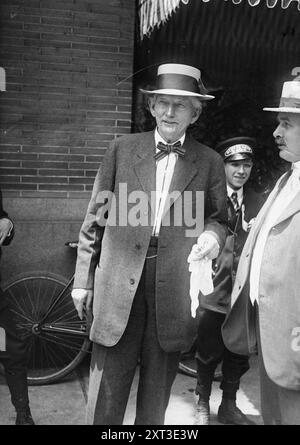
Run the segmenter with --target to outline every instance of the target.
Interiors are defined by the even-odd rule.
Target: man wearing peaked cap
[[[249,179],[253,164],[253,151],[256,143],[253,138],[245,137],[236,137],[222,141],[217,145],[216,149],[222,156],[224,163],[227,185],[228,224],[229,229],[225,246],[215,262],[214,292],[206,296],[201,295],[199,317],[198,337],[196,343],[197,379],[196,393],[199,397],[196,412],[196,425],[209,424],[209,401],[214,374],[218,364],[222,361],[222,380],[220,386],[223,392],[222,401],[218,411],[218,420],[222,423],[244,425],[253,424],[241,411],[236,405],[236,396],[240,383],[240,378],[249,368],[248,355],[235,354],[226,348],[222,338],[221,327],[230,303],[230,298],[240,255],[249,232],[250,227],[262,204],[261,196],[245,185]]]
[[[211,149],[195,141],[187,131],[188,127],[197,120],[201,113],[202,101],[212,99],[200,84],[200,70],[190,66],[177,64],[165,64],[158,68],[156,90],[143,92],[148,95],[150,111],[156,120],[156,127],[153,131],[123,136],[113,141],[107,151],[95,180],[92,195],[79,237],[78,254],[72,298],[81,318],[85,309],[90,314],[93,301],[93,319],[90,335],[93,345],[87,412],[87,423],[109,425],[122,424],[131,386],[139,358],[140,365],[135,424],[154,425],[163,424],[173,382],[177,372],[181,352],[190,348],[195,338],[197,330],[197,320],[192,317],[189,290],[190,279],[187,260],[195,242],[199,247],[198,257],[215,258],[225,242],[227,225],[226,210],[226,189],[225,176],[221,157]],[[125,208],[119,188],[126,185],[127,193],[143,193],[143,221],[132,225],[129,218],[137,204],[129,200],[125,224],[118,224],[120,213],[116,218],[117,223],[112,223],[114,212],[110,211],[103,196],[107,196],[106,192],[113,193],[116,203],[116,213]],[[192,236],[187,236],[188,224],[184,219],[177,225],[175,206],[188,191],[193,197],[190,202],[190,214],[195,214],[203,200],[196,196],[199,191],[204,191],[204,231],[199,227]],[[167,197],[175,192],[180,197],[174,202],[167,201]],[[203,215],[198,215],[200,221]]]
[[[223,326],[223,338],[228,349],[239,354],[250,354],[258,350],[260,367],[261,405],[263,419],[265,424],[300,424],[300,307],[299,303],[300,275],[300,143],[300,77],[284,83],[279,108],[264,108],[264,111],[278,112],[278,125],[273,134],[280,156],[291,164],[291,169],[280,178],[257,217],[242,252],[231,300],[231,308]],[[293,71],[300,72],[299,68]]]

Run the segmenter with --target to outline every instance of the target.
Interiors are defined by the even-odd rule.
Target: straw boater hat
[[[246,159],[252,159],[254,154],[253,152],[253,148],[256,144],[255,138],[241,136],[243,137],[238,137],[227,139],[221,142],[216,146],[216,150],[222,157],[224,162],[229,161],[236,161]]]
[[[263,108],[264,111],[283,112],[300,114],[300,77],[295,78],[297,79],[290,81],[284,82],[281,97],[280,104],[278,108]]]
[[[158,66],[156,89],[150,90],[141,89],[142,92],[148,94],[163,94],[167,95],[190,96],[197,97],[201,100],[209,100],[214,99],[214,96],[206,94],[206,90],[201,80],[201,73],[198,69],[188,65],[171,63]]]

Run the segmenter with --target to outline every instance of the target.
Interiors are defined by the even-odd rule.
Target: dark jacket
[[[248,223],[251,219],[256,217],[264,201],[264,197],[251,189],[245,187],[243,201],[241,208],[238,212],[235,212],[231,199],[227,196],[228,220],[228,234],[225,245],[213,267],[215,275],[214,278],[214,293],[205,296],[201,294],[200,301],[200,305],[204,308],[218,312],[226,313],[230,303],[230,299],[238,264],[244,244],[245,244],[248,234],[242,227],[242,205],[244,208],[244,220]]]
[[[4,218],[8,218],[8,216],[6,212],[4,211],[2,201],[2,193],[0,189],[0,219]],[[9,237],[7,237],[4,241],[3,245],[8,245],[11,241],[13,237],[14,233],[14,230],[12,230]],[[4,298],[1,289],[0,290],[0,309],[5,305]],[[0,260],[1,258],[1,246],[0,248]],[[0,274],[0,283],[1,281],[1,273]],[[0,270],[1,271],[1,267]]]

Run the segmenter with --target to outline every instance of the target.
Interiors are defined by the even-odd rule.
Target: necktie
[[[184,156],[185,152],[185,149],[181,146],[181,142],[179,141],[172,145],[170,144],[165,144],[161,142],[158,142],[157,147],[159,150],[154,156],[155,160],[158,161],[160,160],[172,152],[176,153],[180,156]]]
[[[235,192],[233,192],[231,196],[231,200],[233,204],[234,208],[236,212],[239,210],[239,205],[237,197],[237,193]]]

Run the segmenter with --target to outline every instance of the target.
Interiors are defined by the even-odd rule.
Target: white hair
[[[180,96],[184,98],[184,99],[188,99],[192,105],[192,106],[197,113],[199,110],[199,116],[201,113],[203,108],[202,103],[202,102],[199,97],[193,96]],[[149,103],[150,105],[154,105],[155,104],[157,99],[160,95],[161,94],[155,93],[149,96]]]

